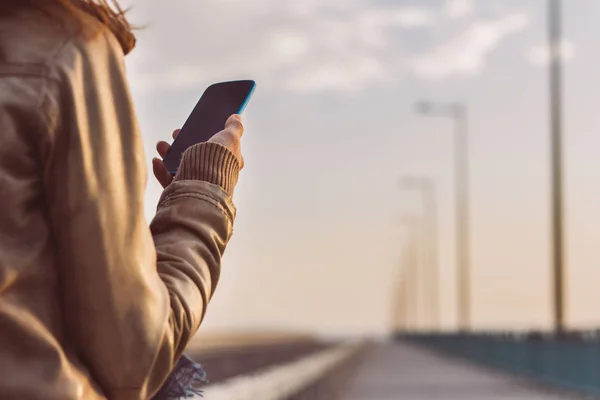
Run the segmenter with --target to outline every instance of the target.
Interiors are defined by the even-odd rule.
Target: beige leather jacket
[[[118,399],[147,399],[159,388],[200,323],[218,280],[222,253],[230,237],[235,210],[230,197],[240,167],[233,154],[217,144],[203,144],[186,151],[176,179],[164,192],[149,230],[145,217],[143,203],[147,174],[143,148],[127,86],[122,50],[115,38],[92,17],[84,24],[101,30],[94,36],[77,34],[80,24],[73,22],[61,27],[39,14],[22,15],[0,20],[0,398],[25,400]]]

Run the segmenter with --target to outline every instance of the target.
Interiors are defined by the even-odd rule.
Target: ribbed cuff
[[[225,147],[219,144],[207,142],[194,145],[184,152],[180,166],[174,179],[177,181],[182,180],[196,180],[205,181],[219,186],[231,195],[237,183],[240,168],[240,164],[236,157]]]

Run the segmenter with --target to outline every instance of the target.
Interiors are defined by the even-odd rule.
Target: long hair
[[[0,0],[0,16],[10,14],[17,11],[29,8],[34,8],[43,11],[47,16],[60,18],[56,11],[61,9],[67,11],[67,13],[77,18],[81,18],[82,12],[91,15],[100,21],[104,25],[111,30],[121,45],[125,54],[129,53],[135,46],[135,38],[132,27],[125,16],[126,12],[119,4],[117,0],[7,0]]]

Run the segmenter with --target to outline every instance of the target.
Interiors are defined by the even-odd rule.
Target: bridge
[[[290,400],[326,399],[331,400],[423,400],[434,399],[463,400],[516,400],[589,399],[600,398],[600,335],[596,332],[578,332],[559,336],[540,333],[422,334],[399,334],[388,340],[375,340],[324,341],[308,337],[283,338],[217,346],[206,346],[191,353],[192,358],[204,365],[211,381],[204,389],[204,398],[211,400],[233,399]]]

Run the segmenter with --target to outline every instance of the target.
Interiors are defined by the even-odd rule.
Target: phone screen
[[[253,92],[256,84],[251,80],[216,83],[206,89],[192,112],[186,121],[163,161],[171,174],[175,174],[179,166],[182,156],[186,149],[198,143],[205,142],[224,128],[225,123],[231,115],[242,113]]]

